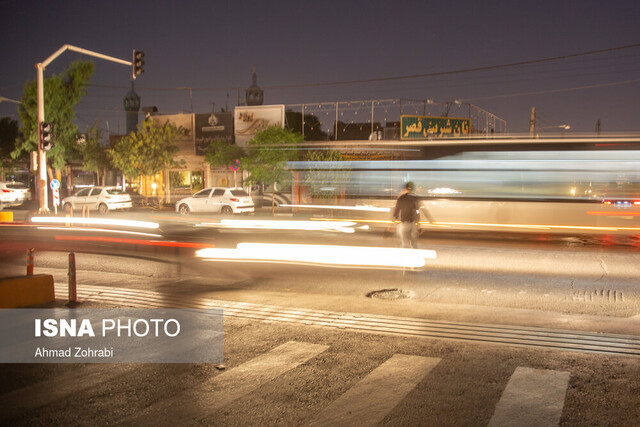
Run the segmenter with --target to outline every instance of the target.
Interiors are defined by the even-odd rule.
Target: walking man
[[[402,193],[398,198],[393,213],[393,218],[400,221],[397,227],[397,232],[400,239],[401,247],[406,248],[411,248],[418,249],[418,224],[420,217],[420,210],[419,201],[412,193],[415,187],[413,182],[410,181],[405,184],[405,188]]]

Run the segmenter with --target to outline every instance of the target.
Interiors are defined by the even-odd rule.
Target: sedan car
[[[31,199],[31,192],[28,186],[21,182],[15,182],[0,182],[0,209],[3,209],[4,207],[17,206],[21,205]]]
[[[91,210],[98,210],[99,214],[104,214],[108,211],[128,209],[132,208],[132,201],[130,195],[124,192],[122,189],[114,187],[90,187],[81,189],[73,195],[63,199],[61,204],[66,211],[81,209],[85,207]]]
[[[204,212],[219,213],[226,215],[241,213],[250,213],[255,211],[254,203],[250,195],[241,188],[230,188],[215,187],[204,189],[189,197],[179,200],[176,204],[176,211],[183,215],[189,214],[191,212]]]

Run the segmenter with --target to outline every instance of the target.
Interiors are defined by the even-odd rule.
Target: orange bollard
[[[68,277],[69,275],[68,291],[68,295],[69,303],[73,303],[77,302],[77,295],[76,276],[75,253],[69,253],[69,270]]]
[[[34,248],[31,248],[27,249],[27,275],[33,275],[34,269]]]

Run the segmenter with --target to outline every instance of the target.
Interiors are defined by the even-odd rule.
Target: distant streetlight
[[[557,125],[541,127],[536,127],[535,129],[536,133],[534,137],[533,135],[532,138],[539,138],[539,134],[536,132],[551,129],[559,129],[562,131],[569,130],[570,130],[571,126],[567,124],[560,124],[562,125]],[[565,133],[561,132],[561,136],[564,135],[564,134]]]
[[[549,126],[539,128],[539,130],[550,129],[557,128],[565,130],[570,130],[571,126],[567,124],[563,124],[559,125]]]
[[[15,103],[17,104],[21,104],[21,101],[19,101],[11,99],[1,96],[0,97],[0,103],[4,101],[9,102]]]

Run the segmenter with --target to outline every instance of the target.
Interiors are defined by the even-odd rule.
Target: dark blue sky
[[[193,87],[194,112],[210,112],[214,101],[216,110],[237,105],[238,87],[245,89],[251,82],[252,68],[258,68],[258,84],[265,89],[265,104],[287,104],[403,98],[449,101],[457,98],[483,108],[506,120],[510,132],[527,132],[532,105],[539,111],[540,127],[569,123],[573,132],[593,132],[596,120],[601,119],[603,131],[640,131],[640,47],[603,54],[481,72],[370,83],[315,87],[279,88],[283,86],[370,79],[430,73],[480,67],[552,57],[640,43],[640,0],[490,1],[270,1],[130,1],[59,1],[1,0],[0,96],[20,100],[24,82],[37,76],[34,67],[66,43],[129,61],[133,47],[146,52],[146,71],[136,82],[136,91],[142,96],[142,106],[156,105],[162,113],[190,112],[189,91],[176,88]],[[125,122],[121,98],[129,90],[129,68],[98,59],[88,95],[77,108],[78,122],[81,131],[96,118],[113,133],[124,132]],[[47,68],[45,75],[59,72],[81,55],[67,51]],[[15,105],[0,102],[0,115],[17,117]]]

